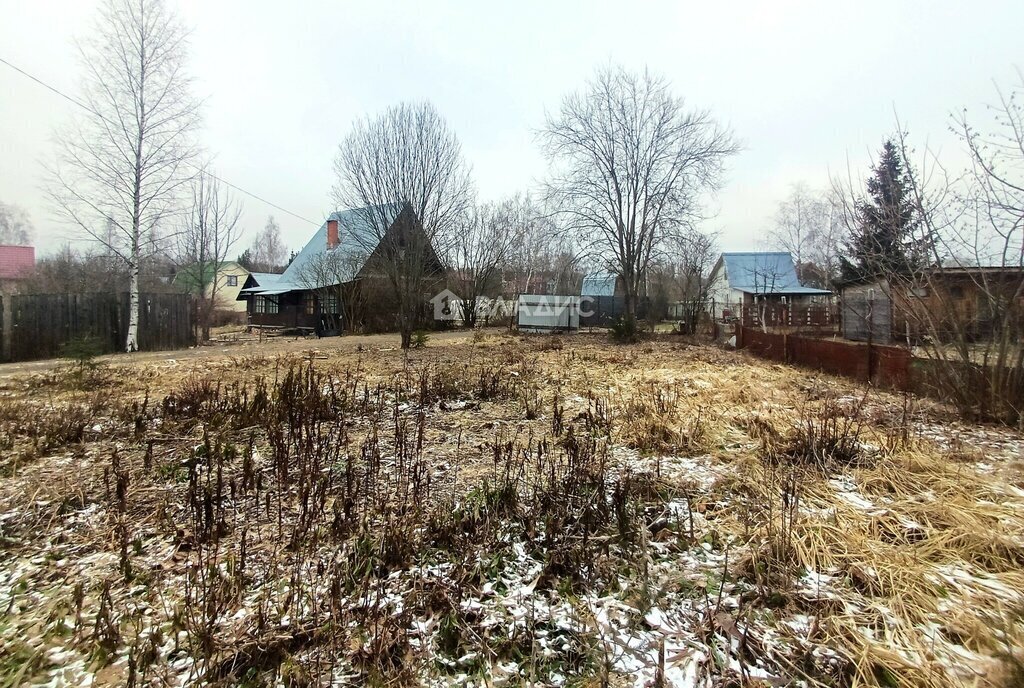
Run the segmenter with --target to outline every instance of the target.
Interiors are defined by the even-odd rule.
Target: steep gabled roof
[[[251,272],[247,278],[237,298],[239,300],[244,300],[248,294],[263,294],[268,295],[284,293],[291,290],[287,288],[278,291],[277,287],[283,275],[279,273],[273,273]]]
[[[614,296],[617,279],[617,276],[613,273],[590,273],[585,276],[582,282],[580,296]]]
[[[377,206],[333,212],[295,257],[282,274],[252,273],[257,286],[241,290],[248,294],[278,294],[290,291],[309,289],[310,285],[305,273],[321,254],[334,251],[339,259],[336,264],[340,281],[345,282],[355,278],[376,246],[380,238],[370,219],[379,216],[389,227],[397,219],[402,209],[401,203]],[[329,248],[327,243],[328,221],[337,220],[339,237],[337,246]]]
[[[741,253],[723,253],[719,267],[724,267],[726,280],[730,288],[747,293],[756,294],[807,295],[830,294],[829,290],[802,286],[798,279],[791,254],[787,252],[743,252]]]
[[[250,274],[260,286],[269,286],[277,283],[282,277],[282,273],[252,272]]]

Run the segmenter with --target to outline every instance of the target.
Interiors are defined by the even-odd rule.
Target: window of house
[[[331,291],[324,295],[321,306],[322,313],[335,315],[340,313],[339,302],[337,294],[333,291]]]
[[[227,286],[233,287],[238,285],[237,279],[237,275],[227,275]]]
[[[962,299],[964,296],[963,286],[952,286],[949,290],[951,297],[955,299]]]
[[[278,303],[276,299],[270,297],[256,296],[254,304],[254,312],[260,314],[278,314]]]
[[[315,314],[316,300],[315,295],[311,292],[307,292],[304,296],[304,313],[307,315],[311,315]]]

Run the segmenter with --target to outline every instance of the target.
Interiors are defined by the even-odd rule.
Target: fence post
[[[2,314],[0,314],[0,318],[2,318],[2,360],[7,361],[11,360],[12,334],[12,297],[9,295],[0,295],[0,303],[2,303]]]
[[[867,343],[867,383],[872,383],[874,377],[875,361],[873,338],[869,335]]]

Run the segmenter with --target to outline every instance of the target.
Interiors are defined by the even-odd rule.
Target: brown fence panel
[[[832,374],[850,377],[865,381],[869,379],[870,369],[869,355],[866,347],[828,340],[791,336],[789,338],[790,362]]]
[[[917,358],[913,360],[911,382],[915,393],[950,401],[980,418],[1005,422],[1012,422],[1021,415],[1019,410],[1024,408],[1024,368],[1019,367],[999,369],[993,366],[985,367],[981,365],[952,360],[941,361]],[[948,392],[955,387],[955,395]],[[1016,411],[1008,413],[1011,408]]]
[[[7,296],[11,303],[5,308],[9,317],[3,321],[5,342],[9,351],[7,360],[16,361],[55,357],[61,355],[64,344],[76,339],[89,338],[98,341],[102,351],[112,353],[123,349],[127,332],[129,294],[99,293],[76,294],[36,294]],[[193,344],[191,298],[186,294],[141,294],[140,299],[140,350],[151,350],[183,348]]]
[[[746,349],[763,358],[789,363],[894,389],[906,390],[911,388],[911,368],[912,356],[908,350],[900,347],[853,343],[785,334],[766,333],[755,328],[741,327],[736,346]]]
[[[141,294],[139,308],[139,345],[141,350],[166,350],[186,347],[191,343],[192,337],[191,306],[189,297],[182,294]],[[125,297],[123,308],[123,316],[127,322],[129,301]]]
[[[876,385],[904,391],[910,390],[912,386],[912,368],[913,356],[907,348],[887,346],[866,345],[862,348],[870,348],[873,356],[871,381]]]
[[[756,328],[742,327],[738,341],[742,347],[750,350],[763,358],[784,362],[788,360],[786,349],[786,335],[771,333],[766,333]]]
[[[33,294],[11,296],[10,321],[4,327],[10,327],[10,360],[17,361],[57,356],[66,342],[78,338],[92,338],[101,342],[105,351],[113,351],[113,337],[117,324],[117,296],[113,294]]]

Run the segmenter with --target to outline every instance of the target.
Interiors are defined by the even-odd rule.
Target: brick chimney
[[[337,246],[339,242],[339,236],[338,221],[334,219],[327,220],[327,246],[329,249]]]

